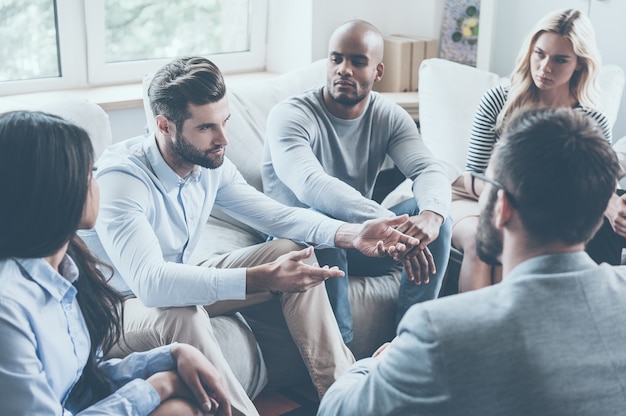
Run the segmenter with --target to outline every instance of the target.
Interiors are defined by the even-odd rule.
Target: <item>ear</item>
[[[155,117],[155,119],[156,125],[159,132],[165,135],[169,135],[170,133],[170,129],[169,120],[163,115],[159,115]]]
[[[494,223],[497,229],[501,230],[511,218],[513,214],[514,209],[511,203],[504,190],[498,190],[496,202],[494,209]]]
[[[374,81],[377,82],[381,80],[383,76],[384,72],[384,65],[382,62],[378,64],[376,68],[376,75]]]

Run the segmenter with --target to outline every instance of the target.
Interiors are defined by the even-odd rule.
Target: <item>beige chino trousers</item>
[[[125,343],[120,341],[108,357],[122,357],[134,351],[143,351],[174,342],[188,343],[198,348],[221,373],[226,387],[230,393],[233,409],[245,415],[258,415],[257,411],[225,359],[215,336],[209,315],[213,316],[230,313],[280,296],[282,309],[288,329],[300,353],[319,396],[322,397],[330,386],[354,361],[353,355],[343,342],[323,284],[302,293],[283,293],[279,295],[268,293],[253,294],[240,301],[222,301],[206,307],[198,306],[170,308],[146,308],[137,298],[125,301],[124,322]],[[238,250],[205,261],[200,264],[207,267],[230,268],[249,267],[270,262],[288,252],[301,249],[299,245],[287,240],[279,239]],[[310,264],[316,263],[315,257],[304,261]]]

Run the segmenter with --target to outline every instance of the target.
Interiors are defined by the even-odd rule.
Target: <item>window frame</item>
[[[145,73],[153,72],[171,60],[171,58],[127,62],[105,63],[105,45],[104,6],[105,0],[85,0],[85,21],[89,28],[87,32],[88,78],[90,84],[95,85],[107,83],[120,83],[136,81],[140,80]],[[250,0],[249,16],[251,29],[250,34],[250,51],[210,55],[205,56],[210,59],[225,73],[259,70],[265,68],[265,36],[267,17],[267,0]]]
[[[105,64],[104,33],[104,0],[56,0],[58,46],[61,75],[57,77],[0,82],[0,96],[40,92],[56,90],[86,88],[133,83],[140,83],[144,74],[155,71],[171,59],[159,59]],[[266,44],[268,0],[250,0],[249,18],[251,27],[250,36],[250,51],[209,55],[205,56],[210,59],[226,74],[262,70],[266,67]]]

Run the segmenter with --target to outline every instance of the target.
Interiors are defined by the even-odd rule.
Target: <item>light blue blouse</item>
[[[86,364],[90,348],[90,340],[86,324],[76,298],[77,290],[72,284],[78,277],[78,271],[72,259],[67,255],[60,265],[58,274],[45,259],[21,259],[13,258],[0,261],[0,403],[6,415],[71,415],[70,411],[65,409],[70,392],[79,379]],[[157,372],[174,368],[175,364],[170,351],[169,345],[148,352],[132,354],[122,360],[117,359],[101,362],[101,367],[110,379],[112,395],[78,413],[82,415],[108,414],[123,415],[147,415],[160,404],[159,394],[144,379]]]

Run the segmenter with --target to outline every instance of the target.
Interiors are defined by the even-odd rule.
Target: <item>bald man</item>
[[[287,100],[274,107],[268,118],[262,174],[265,193],[277,200],[291,206],[308,207],[337,219],[361,222],[368,219],[390,217],[397,213],[410,214],[410,220],[401,230],[419,239],[421,243],[403,259],[404,267],[397,305],[397,320],[413,304],[437,297],[449,258],[450,240],[450,222],[446,221],[451,197],[450,185],[441,166],[424,144],[415,123],[405,110],[372,90],[373,84],[383,78],[383,37],[376,27],[362,20],[353,20],[339,26],[330,37],[326,85]],[[387,155],[413,184],[414,197],[390,209],[384,208],[372,199],[373,188]],[[391,259],[371,261],[353,251],[333,248],[316,250],[320,264],[336,265],[349,276],[376,276],[384,273],[395,264]],[[328,295],[345,342],[352,340],[352,319],[348,297],[348,279],[325,281]]]

